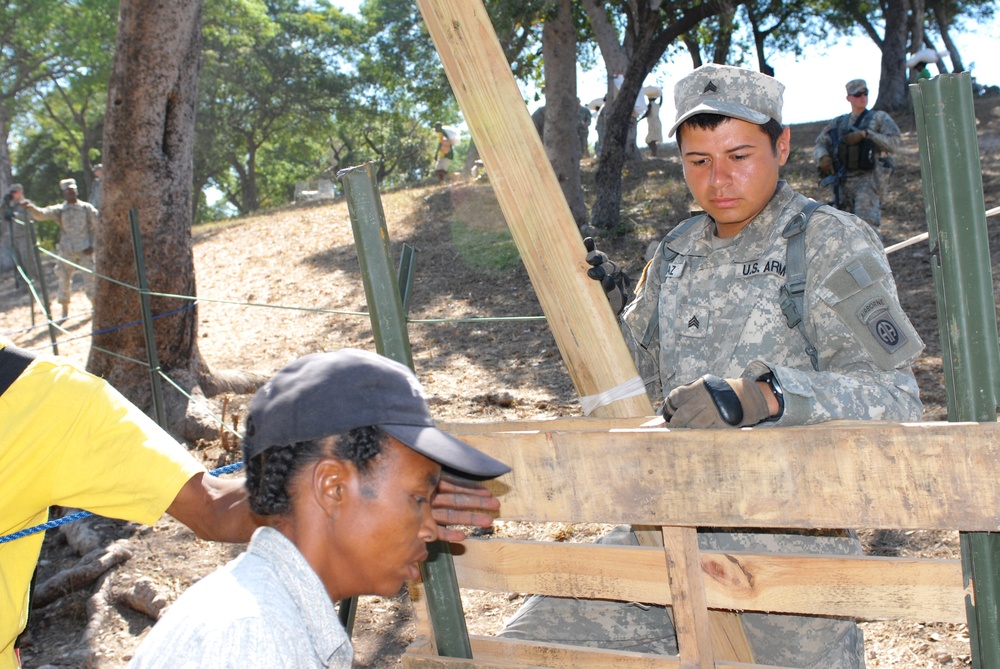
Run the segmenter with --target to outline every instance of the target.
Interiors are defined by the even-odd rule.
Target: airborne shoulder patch
[[[856,312],[857,316],[866,326],[877,342],[887,353],[892,354],[904,346],[908,341],[905,331],[897,322],[890,311],[887,299],[883,296],[879,296],[863,304]]]

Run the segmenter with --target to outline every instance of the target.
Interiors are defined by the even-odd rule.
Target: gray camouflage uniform
[[[804,321],[807,334],[818,351],[819,371],[813,369],[802,334],[787,326],[777,298],[785,281],[786,239],[781,235],[787,223],[810,201],[781,181],[766,208],[729,243],[714,237],[714,222],[706,215],[668,246],[679,254],[664,267],[662,246],[646,268],[634,299],[624,311],[622,329],[653,402],[661,401],[665,392],[710,373],[723,377],[757,378],[772,370],[784,392],[785,412],[769,425],[802,425],[840,418],[903,421],[919,420],[923,411],[910,365],[924,346],[900,307],[889,266],[874,230],[852,216],[825,206],[814,212],[805,231],[807,278]],[[617,602],[532,596],[507,624],[501,636],[661,654],[677,654],[676,637],[668,608]],[[814,669],[857,669],[865,667],[862,633],[852,620],[745,612],[741,616],[756,662]],[[848,531],[731,531],[715,528],[699,530],[699,547],[706,550],[852,555],[862,553],[855,534]],[[601,543],[636,545],[635,535],[624,525],[601,539]]]
[[[875,145],[878,151],[875,168],[871,170],[845,170],[843,182],[840,187],[840,209],[854,214],[876,227],[881,223],[881,199],[886,193],[893,166],[892,156],[900,142],[900,128],[886,112],[867,110],[871,118],[867,127],[868,137]],[[850,113],[836,118],[829,123],[818,136],[813,151],[813,158],[818,161],[827,154],[836,160],[837,147],[833,140],[832,131],[836,130],[839,137],[845,136],[856,123],[858,115]]]
[[[26,207],[34,220],[55,220],[60,228],[60,236],[55,248],[60,256],[88,270],[84,275],[85,291],[89,299],[93,302],[95,283],[93,253],[93,236],[98,220],[98,210],[88,202],[79,200],[73,204],[67,202],[42,208],[31,206]],[[58,301],[66,306],[70,301],[72,276],[77,270],[72,266],[62,262],[57,262],[55,269],[59,281],[58,288]]]

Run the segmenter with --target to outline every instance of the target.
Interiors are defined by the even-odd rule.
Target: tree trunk
[[[951,37],[950,32],[951,21],[949,13],[941,5],[941,3],[935,3],[931,5],[936,22],[944,44],[949,53],[953,72],[956,73],[966,71],[957,47]]]
[[[128,215],[133,207],[138,212],[149,287],[156,292],[190,296],[196,295],[191,234],[193,154],[198,65],[201,39],[201,0],[164,0],[158,3],[121,0],[115,59],[109,86],[104,135],[104,161],[106,176],[102,198],[102,213],[95,240],[95,260],[98,273],[134,286],[137,282]],[[152,404],[148,372],[135,364],[99,350],[103,348],[134,359],[147,360],[142,327],[120,327],[140,318],[140,295],[134,290],[100,279],[97,285],[93,330],[111,330],[95,336],[87,368],[108,381],[143,409]],[[201,363],[197,347],[197,306],[191,299],[151,297],[152,313],[163,315],[154,325],[160,367],[194,395],[203,395],[198,381],[205,382],[208,372]],[[219,429],[187,406],[187,400],[165,383],[168,394],[168,416],[172,429],[191,439],[216,436]],[[219,388],[218,379],[211,379],[213,391]]]
[[[687,48],[692,60],[692,69],[696,69],[704,64],[701,55],[700,45],[695,35],[691,33],[685,33],[682,37],[683,42]]]
[[[909,37],[909,46],[908,53],[913,54],[924,48],[924,0],[909,0],[910,8],[907,21]],[[912,69],[909,73],[910,83],[915,83],[917,78],[917,71]]]
[[[878,98],[873,108],[889,112],[893,112],[905,109],[908,103],[908,96],[905,61],[908,4],[907,0],[888,0],[884,13],[885,19],[885,33],[881,46],[881,69]]]
[[[679,19],[668,22],[663,15],[640,3],[636,14],[629,16],[625,39],[634,47],[619,95],[606,106],[606,127],[596,179],[596,198],[591,214],[591,224],[596,227],[622,233],[620,212],[621,194],[621,174],[626,158],[627,136],[636,125],[632,121],[632,109],[645,78],[669,46],[681,36],[692,30],[704,19],[731,10],[733,6],[730,0],[714,0],[687,7]]]
[[[569,207],[578,226],[586,224],[588,220],[588,212],[583,200],[580,170],[581,149],[578,134],[580,101],[577,96],[576,55],[576,35],[572,14],[572,0],[558,0],[556,11],[546,19],[543,28],[542,43],[543,53],[546,103],[545,107],[543,141],[546,153],[551,163]]]
[[[729,10],[719,15],[719,29],[715,41],[713,53],[713,63],[718,64],[726,64],[731,50],[733,34],[735,27],[735,6]]]

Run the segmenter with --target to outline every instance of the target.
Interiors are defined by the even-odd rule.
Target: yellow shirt
[[[47,521],[50,504],[82,508],[100,515],[152,525],[163,513],[184,484],[205,468],[154,422],[107,383],[70,362],[57,358],[38,358],[0,397],[0,537]],[[42,546],[42,532],[0,544],[0,669],[17,669],[12,645],[26,623],[28,588]]]

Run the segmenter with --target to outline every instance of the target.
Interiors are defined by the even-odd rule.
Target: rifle
[[[822,179],[820,183],[821,186],[833,186],[834,199],[829,204],[839,209],[841,205],[840,191],[846,177],[846,167],[839,159],[837,148],[840,142],[839,129],[836,125],[827,132],[830,136],[833,149],[830,155],[833,161],[835,169],[834,174],[829,175]]]

